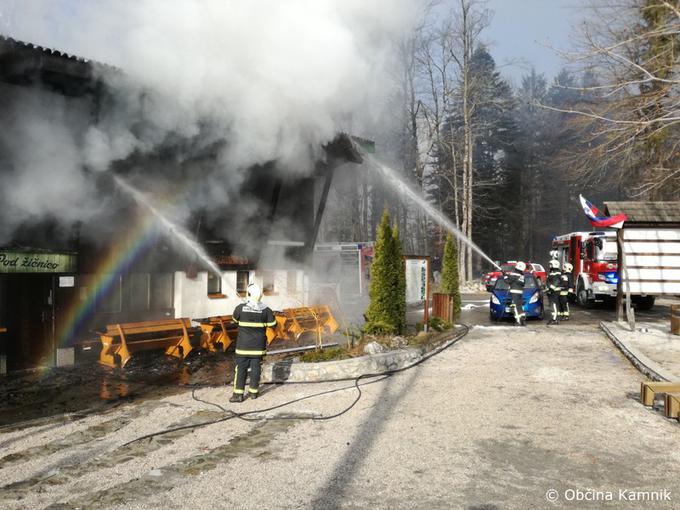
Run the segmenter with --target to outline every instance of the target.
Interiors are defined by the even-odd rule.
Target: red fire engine
[[[555,237],[552,243],[552,249],[557,251],[557,257],[561,265],[568,262],[574,266],[573,275],[577,302],[582,306],[587,307],[596,302],[601,302],[608,298],[616,298],[618,278],[616,231],[596,231],[592,232],[577,232]],[[654,296],[642,295],[633,295],[632,300],[638,309],[652,309],[654,302]]]

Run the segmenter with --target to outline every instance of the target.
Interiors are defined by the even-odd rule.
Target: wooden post
[[[430,282],[430,258],[429,256],[425,258],[426,262],[426,277],[425,290],[424,313],[424,331],[427,332],[429,328],[429,304]]]
[[[617,233],[617,245],[620,241],[619,252],[621,265],[619,268],[619,277],[617,287],[617,301],[618,303],[619,290],[623,295],[622,281],[625,276],[626,292],[626,317],[631,331],[635,331],[635,318],[634,311],[632,308],[631,301],[630,284],[626,261],[625,244],[625,233],[622,227]],[[623,311],[621,306],[621,310],[617,312],[617,316],[622,316]],[[621,321],[621,317],[617,320]]]
[[[623,239],[623,228],[617,230],[617,270],[618,274],[617,285],[616,308],[617,312],[617,321],[622,322],[624,317],[623,313],[623,279],[624,275],[623,270],[623,252],[624,248]]]

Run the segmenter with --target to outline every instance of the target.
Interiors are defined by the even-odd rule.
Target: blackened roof
[[[12,38],[0,35],[0,81],[13,84],[24,85],[39,83],[53,88],[67,95],[80,95],[94,89],[98,84],[97,73],[102,70],[116,70],[112,66],[66,53],[58,50],[16,40]]]

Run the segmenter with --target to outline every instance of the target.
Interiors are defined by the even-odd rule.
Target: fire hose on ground
[[[223,417],[194,424],[174,427],[143,435],[125,443],[121,447],[169,433],[185,430],[195,429],[235,419],[251,422],[266,420],[299,420],[328,421],[339,417],[347,413],[358,403],[362,396],[361,386],[364,386],[382,381],[394,375],[411,369],[421,364],[455,344],[469,333],[470,326],[462,324],[463,331],[459,332],[451,339],[431,351],[409,365],[399,368],[376,373],[363,374],[351,379],[344,379],[353,381],[352,385],[312,394],[266,408],[242,412],[237,412],[226,408],[219,404],[202,399],[196,396],[196,390],[207,387],[215,388],[215,386],[196,386],[192,388],[192,398],[198,402],[216,407],[228,415]],[[351,389],[357,389],[357,396],[347,407],[336,413],[329,415],[291,415],[259,416],[263,413],[269,412],[309,399]],[[318,384],[316,383],[299,383],[276,383],[279,384]],[[375,379],[368,382],[360,383],[363,379]]]

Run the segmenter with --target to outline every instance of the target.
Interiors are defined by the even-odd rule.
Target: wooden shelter
[[[655,296],[666,295],[680,295],[680,202],[646,202],[619,201],[605,203],[605,213],[610,216],[625,214],[628,218],[617,232],[618,264],[619,277],[617,287],[617,312],[619,320],[623,320],[624,291],[626,294],[626,307],[629,324],[634,328],[634,317],[630,304],[630,297],[633,293],[641,299],[653,300]]]

